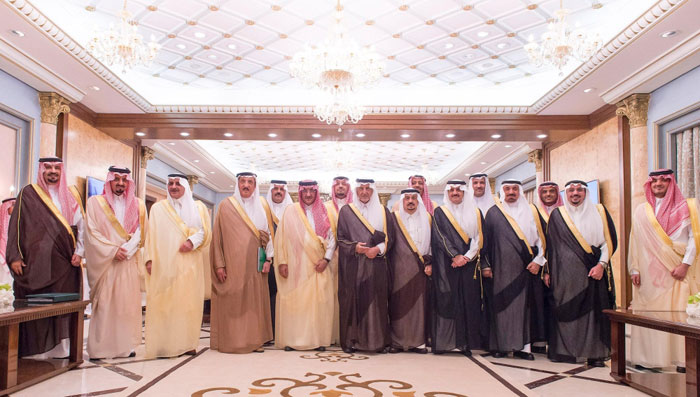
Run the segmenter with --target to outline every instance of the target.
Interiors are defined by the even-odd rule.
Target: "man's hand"
[[[261,243],[261,247],[265,248],[267,245],[270,239],[270,236],[268,232],[261,230],[259,230],[260,239]]]
[[[533,262],[531,262],[527,267],[527,269],[531,274],[536,275],[538,274],[541,268],[537,263]]]
[[[482,268],[481,272],[483,277],[486,278],[492,278],[493,276],[492,270],[489,268]]]
[[[321,258],[315,265],[315,269],[318,273],[322,273],[326,268],[329,262],[324,258]]]
[[[432,274],[432,265],[426,265],[424,269],[424,273],[428,276],[430,277]]]
[[[26,265],[23,261],[20,260],[13,262],[9,265],[14,273],[19,275],[23,275],[23,267],[26,267]]]
[[[271,265],[271,261],[270,260],[266,260],[263,264],[262,273],[266,274],[270,272]]]
[[[151,275],[152,265],[152,261],[150,260],[146,262],[145,266],[147,271],[149,275]]]
[[[123,261],[127,259],[127,250],[121,247],[120,247],[116,253],[114,257],[114,260],[119,261]]]
[[[189,252],[193,250],[193,244],[188,238],[180,247],[178,252],[185,253]]]
[[[673,269],[671,273],[672,277],[677,280],[682,281],[684,280],[687,274],[688,268],[689,270],[690,265],[683,263],[682,264]]]
[[[641,285],[641,281],[640,274],[631,274],[631,280],[633,284],[633,285],[638,287]]]
[[[602,264],[598,263],[596,266],[591,269],[588,275],[590,277],[594,279],[595,280],[599,280],[603,277],[604,271]]]
[[[288,272],[288,264],[279,264],[278,267],[279,272],[282,277],[284,278],[288,278],[289,273]]]
[[[379,254],[380,250],[377,246],[369,248],[368,248],[366,252],[365,253],[366,257],[370,259],[373,259]]]
[[[550,276],[547,272],[546,274],[545,272],[543,280],[545,285],[549,288],[550,286]]]
[[[452,266],[453,268],[465,266],[467,262],[467,258],[462,255],[458,255],[452,258]]]
[[[216,276],[218,280],[220,283],[224,283],[226,281],[227,277],[226,269],[224,268],[217,268],[216,271]]]
[[[71,265],[75,267],[80,267],[82,261],[82,257],[80,255],[74,254],[72,257],[71,261]]]
[[[369,248],[367,247],[365,243],[361,242],[357,242],[355,250],[356,254],[360,254],[361,255],[366,253]]]

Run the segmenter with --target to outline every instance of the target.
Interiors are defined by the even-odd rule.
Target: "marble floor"
[[[242,355],[223,354],[209,349],[209,329],[206,325],[202,327],[198,355],[168,359],[143,360],[144,346],[138,346],[136,357],[110,360],[86,361],[78,368],[16,393],[11,396],[197,396],[208,397],[228,395],[311,396],[337,397],[350,396],[564,396],[568,397],[602,395],[629,396],[645,396],[640,392],[614,382],[609,375],[609,368],[592,368],[579,364],[553,363],[537,353],[535,361],[507,358],[496,359],[484,352],[476,352],[469,358],[455,354],[440,355],[407,353],[397,354],[347,354],[334,347],[324,352],[288,352],[267,347],[265,352]]]

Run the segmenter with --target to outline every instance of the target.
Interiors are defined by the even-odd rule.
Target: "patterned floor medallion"
[[[457,393],[434,391],[417,394],[413,385],[402,380],[382,379],[362,380],[358,373],[346,374],[332,371],[319,374],[310,372],[305,374],[304,379],[282,378],[264,378],[253,381],[248,389],[248,395],[279,395],[285,397],[308,396],[334,397],[351,396],[368,396],[379,397],[383,396],[412,397],[422,396],[427,397],[441,397],[445,396],[460,397],[467,397],[466,395]],[[214,387],[193,392],[191,397],[205,397],[217,395],[233,395],[246,392],[238,388],[232,387]]]
[[[369,359],[369,356],[362,355],[353,353],[346,353],[341,350],[330,350],[332,351],[318,352],[313,354],[309,354],[301,355],[300,358],[305,359],[315,360],[319,360],[322,362],[330,362],[334,363],[341,362],[348,362],[348,360],[365,360]]]

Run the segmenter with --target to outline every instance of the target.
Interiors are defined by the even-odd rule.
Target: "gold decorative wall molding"
[[[39,99],[41,110],[41,123],[48,123],[53,125],[57,125],[59,115],[62,113],[70,113],[70,102],[59,94],[52,92],[39,92]]]
[[[196,185],[199,181],[199,177],[195,175],[187,175],[187,179],[190,186],[190,189],[193,190],[195,183]]]
[[[528,153],[528,162],[533,163],[534,163],[536,171],[537,172],[542,172],[542,160],[543,158],[541,149],[536,149]]]
[[[383,206],[387,206],[388,202],[390,199],[392,194],[390,193],[378,193],[379,199],[381,203]]]
[[[146,169],[147,167],[147,162],[155,158],[155,151],[147,146],[143,146],[141,149],[141,168]]]
[[[648,108],[649,106],[650,94],[639,93],[637,94],[633,94],[626,98],[616,104],[617,108],[616,114],[619,116],[626,116],[629,120],[631,128],[642,127],[647,125]]]

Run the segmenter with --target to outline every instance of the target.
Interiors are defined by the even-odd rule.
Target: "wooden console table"
[[[83,312],[89,301],[77,301],[37,306],[27,306],[26,301],[20,300],[14,302],[14,312],[0,313],[0,395],[6,395],[40,382],[76,367],[83,363]],[[60,316],[70,314],[70,326],[69,330],[70,346],[69,359],[36,360],[22,359],[18,357],[19,323],[45,318]]]
[[[698,386],[700,382],[700,320],[689,319],[685,312],[675,311],[636,311],[624,309],[603,311],[611,319],[611,342],[612,352],[611,375],[616,380],[653,396],[673,396],[700,397]],[[625,324],[648,328],[679,335],[685,337],[685,350],[686,374],[674,373],[626,373],[625,332]]]

